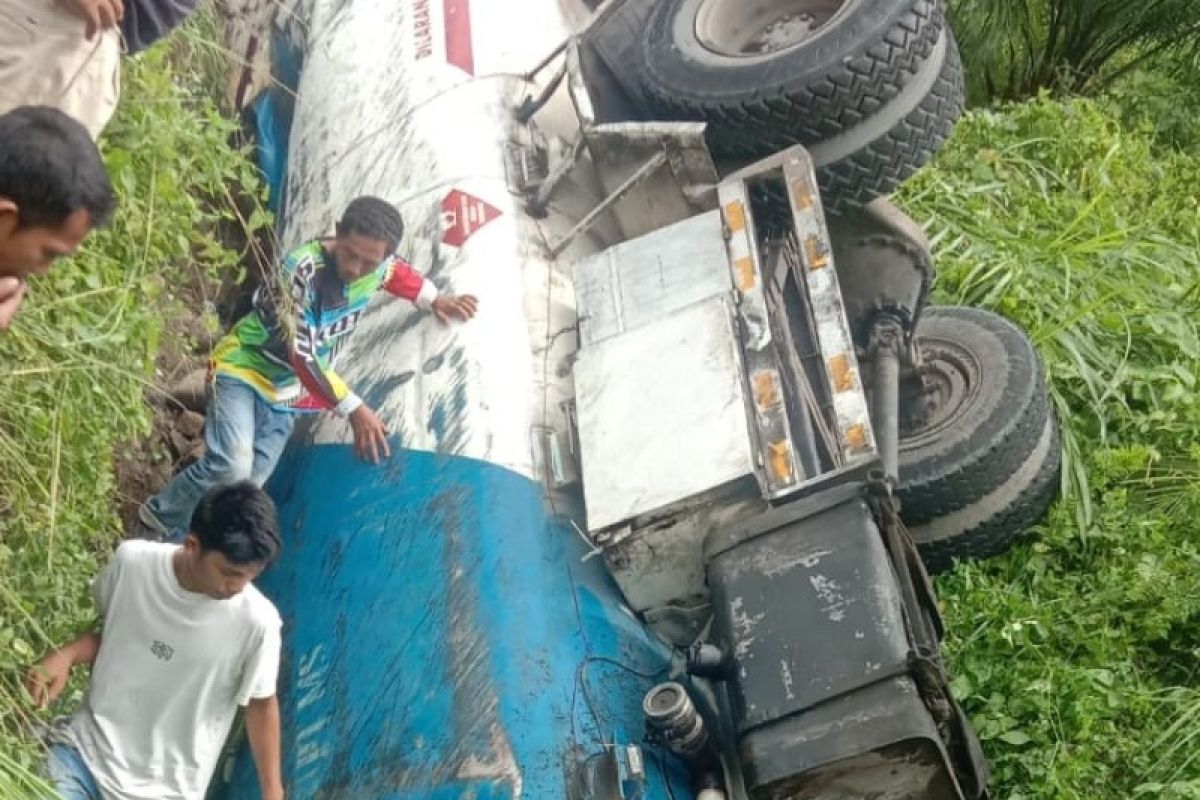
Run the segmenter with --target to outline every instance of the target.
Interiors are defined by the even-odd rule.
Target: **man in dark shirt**
[[[148,48],[181,24],[198,5],[198,0],[124,0],[124,12],[120,26],[127,54],[136,54]]]
[[[146,49],[184,21],[195,8],[199,0],[0,0],[0,113],[25,105],[44,105],[56,107],[80,121],[96,139],[115,111],[120,91],[120,59],[122,50],[131,54]]]

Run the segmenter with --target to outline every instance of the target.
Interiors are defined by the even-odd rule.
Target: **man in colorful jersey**
[[[359,456],[374,463],[390,454],[384,424],[332,369],[331,360],[362,315],[371,297],[380,289],[432,312],[441,323],[472,318],[478,305],[474,296],[439,295],[435,287],[393,253],[403,235],[401,215],[389,203],[370,196],[353,199],[337,226],[335,239],[310,240],[285,256],[277,285],[266,284],[254,293],[254,310],[239,321],[214,349],[205,430],[206,454],[140,507],[139,519],[155,536],[179,539],[198,499],[212,486],[247,479],[261,485],[271,474],[291,432],[294,412],[331,410],[349,420]]]

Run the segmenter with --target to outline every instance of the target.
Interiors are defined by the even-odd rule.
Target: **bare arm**
[[[95,662],[101,643],[100,633],[90,632],[82,635],[70,643],[49,653],[30,669],[26,678],[26,688],[37,707],[44,708],[55,700],[61,693],[74,666],[82,664],[90,665]]]
[[[431,311],[440,323],[447,324],[453,320],[466,321],[474,316],[478,307],[478,299],[472,295],[439,295],[435,286],[413,269],[407,262],[398,257],[393,257],[390,262],[388,275],[382,286],[384,290],[397,297],[407,299],[419,308]]]
[[[246,709],[245,723],[251,751],[259,778],[263,800],[283,800],[284,794],[281,774],[280,715],[277,697],[273,696],[265,699],[251,699]]]

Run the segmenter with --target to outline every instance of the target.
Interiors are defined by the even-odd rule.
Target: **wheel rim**
[[[793,49],[819,34],[859,0],[702,0],[696,15],[696,37],[706,49],[718,54],[733,57],[760,57]]]
[[[943,435],[947,428],[953,427],[978,397],[980,382],[980,364],[969,351],[952,342],[941,340],[921,339],[920,346],[922,360],[920,388],[909,387],[902,395],[899,425],[900,443],[902,449],[917,448]]]

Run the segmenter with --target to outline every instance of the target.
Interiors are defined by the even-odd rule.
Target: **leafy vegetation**
[[[1200,159],[1158,145],[1148,130],[1123,127],[1119,110],[1086,99],[1059,103],[1043,98],[1024,104],[968,114],[935,164],[904,189],[902,202],[929,227],[939,258],[938,301],[990,307],[1018,321],[1030,333],[1044,360],[1064,436],[1064,499],[1034,535],[1003,559],[962,566],[940,582],[956,689],[976,724],[993,767],[996,798],[1200,798],[1200,770],[1194,740],[1200,728],[1200,524],[1200,450],[1194,443],[1200,424],[1200,315],[1200,210],[1193,188],[1200,179]]]
[[[1194,66],[1200,50],[1200,7],[1191,0],[1026,0],[950,0],[952,15],[968,66],[971,95],[977,100],[1012,100],[1032,97],[1045,88],[1074,94],[1098,91],[1146,65],[1184,70]]]
[[[112,227],[93,235],[79,255],[36,282],[12,330],[0,337],[0,798],[38,797],[37,778],[42,755],[28,734],[33,718],[20,686],[26,668],[45,649],[68,638],[93,621],[87,583],[120,536],[112,463],[115,447],[148,431],[151,414],[142,397],[154,379],[154,361],[161,342],[179,334],[164,327],[178,316],[177,286],[236,269],[240,258],[215,236],[218,224],[236,219],[230,192],[257,191],[257,175],[248,157],[227,144],[236,126],[218,113],[203,78],[205,73],[195,27],[173,41],[173,51],[161,47],[125,65],[122,104],[101,145],[121,203]],[[75,707],[82,683],[65,693],[59,712]]]

